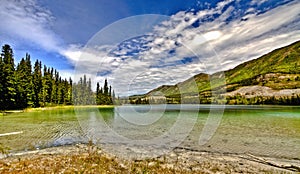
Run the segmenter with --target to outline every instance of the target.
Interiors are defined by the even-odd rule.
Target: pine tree
[[[28,54],[26,54],[26,61],[23,57],[20,62],[17,66],[16,74],[17,84],[17,92],[16,103],[19,105],[15,107],[24,109],[30,105],[32,88],[31,73],[31,66],[30,59]]]
[[[2,58],[2,56],[0,56],[0,111],[5,109],[4,106],[4,84],[3,86],[5,76],[4,75],[4,64]]]
[[[110,85],[108,88],[108,83],[107,79],[105,79],[104,84],[104,85],[105,86],[101,87],[98,82],[97,84],[96,91],[96,104],[99,105],[112,105],[113,103],[113,101],[115,97],[115,93]]]
[[[105,79],[104,86],[104,95],[107,96],[108,94],[108,89],[109,91],[107,79]]]
[[[65,104],[65,99],[64,101],[65,97],[65,89],[66,91],[65,86],[65,84],[63,79],[61,78],[63,77],[59,77],[59,84],[58,99],[58,104]]]
[[[40,107],[41,98],[42,86],[42,77],[41,66],[41,62],[37,60],[36,61],[34,66],[33,79],[33,101],[34,107]]]
[[[69,78],[69,82],[68,95],[68,104],[73,104],[73,90],[72,92],[73,88],[73,82],[71,78]]]
[[[97,82],[96,91],[96,104],[99,105],[100,103],[100,99],[99,101],[100,97],[100,87],[99,82]]]
[[[51,73],[52,75],[52,80],[51,99],[52,102],[50,103],[54,104],[58,104],[58,94],[59,88],[58,90],[59,86],[59,74],[57,70],[55,69],[50,71],[53,73]]]
[[[108,103],[109,105],[112,104],[112,88],[113,87],[109,86],[109,93],[107,97],[108,99]]]
[[[33,84],[32,79],[33,81],[32,72],[32,65],[30,55],[26,53],[25,59],[26,65],[26,84],[27,84],[25,89],[27,97],[27,106],[32,106],[33,104],[32,96],[33,92]]]
[[[109,86],[109,91],[108,96],[112,96],[112,88],[113,87]]]
[[[15,68],[14,61],[13,52],[12,48],[8,45],[4,45],[2,48],[2,53],[1,55],[3,64],[2,65],[2,70],[3,72],[2,77],[3,75],[2,82],[2,86],[3,100],[2,98],[3,109],[12,109],[15,107],[16,91],[16,87]]]
[[[69,87],[68,80],[65,78],[63,81],[63,103],[64,105],[68,104],[68,95]]]
[[[84,82],[83,84],[83,79],[84,78],[80,77],[79,83],[77,87],[76,86],[77,90],[77,104],[82,105],[83,103],[83,94],[84,96],[83,92],[84,90],[83,86]]]
[[[86,88],[87,95],[86,93],[87,101],[87,103],[85,104],[90,105],[95,103],[93,101],[94,97],[93,92],[91,88],[92,88],[91,85],[91,80],[89,77],[87,84],[87,88],[86,86],[87,90]]]
[[[104,94],[102,86],[100,89],[99,96],[99,105],[101,105],[105,104],[105,103],[104,99],[105,101]]]
[[[26,57],[21,59],[16,68],[15,67],[13,52],[12,48],[8,45],[4,45],[2,48],[2,52],[0,58],[0,110],[15,109],[22,109],[31,106],[36,107],[40,107],[43,102],[43,106],[50,104],[72,104],[73,99],[72,92],[72,88],[73,86],[71,77],[68,82],[67,79],[62,79],[58,71],[45,65],[42,72],[42,62],[37,59],[33,67],[34,71],[32,73],[32,67],[29,53]],[[85,88],[89,95],[89,96],[93,96],[93,93],[91,89],[91,83],[87,84],[85,79]],[[92,103],[92,100],[86,103]],[[84,87],[83,85],[80,87]]]
[[[44,64],[43,77],[43,101],[44,105],[51,104],[52,94],[53,85],[52,82],[53,81],[50,68],[47,68],[46,64],[45,66]]]

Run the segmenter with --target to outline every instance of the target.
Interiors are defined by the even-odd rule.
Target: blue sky
[[[13,47],[15,55],[17,61],[24,57],[26,52],[30,53],[33,60],[40,59],[44,64],[55,67],[64,77],[72,76],[75,80],[77,75],[87,74],[92,77],[94,82],[108,78],[118,92],[122,95],[146,92],[151,89],[163,84],[175,84],[201,72],[211,73],[231,68],[245,61],[250,60],[280,47],[287,45],[300,39],[300,21],[299,16],[300,2],[291,0],[276,1],[272,0],[245,0],[205,1],[183,0],[112,0],[108,1],[100,0],[91,0],[87,1],[75,0],[66,1],[36,0],[19,1],[13,0],[0,0],[0,17],[1,21],[0,30],[0,45],[7,43]]]

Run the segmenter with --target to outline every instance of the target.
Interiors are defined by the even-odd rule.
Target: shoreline
[[[33,108],[26,108],[22,110],[12,110],[0,111],[0,116],[2,116],[8,114],[20,113],[27,112],[43,111],[47,110],[60,109],[66,109],[85,108],[113,108],[116,106],[123,106],[121,105],[77,105],[64,105],[60,106],[52,106]],[[211,106],[209,105],[216,106],[225,106],[224,110],[225,108],[226,110],[226,106],[232,107],[236,106],[240,107],[244,106],[259,107],[294,107],[296,108],[300,106],[296,105],[276,105],[268,104],[258,105],[254,105],[248,104],[250,105],[240,104],[223,104],[225,105],[219,104],[166,104],[169,105],[198,105]],[[132,104],[132,106],[146,106],[149,104],[144,105],[142,104],[138,105]],[[157,105],[161,105],[159,104],[154,104]],[[127,105],[122,105],[125,106]]]
[[[258,141],[253,141],[251,137],[240,140],[240,136],[230,138],[236,138],[240,141],[245,142],[258,142],[257,146],[257,151],[251,149],[253,145],[243,146],[244,150],[240,153],[231,148],[231,143],[226,143],[222,144],[223,140],[214,142],[211,147],[200,149],[194,148],[193,144],[187,146],[190,142],[174,149],[169,151],[163,155],[156,157],[140,158],[139,154],[153,154],[157,151],[164,151],[164,148],[158,148],[154,151],[147,148],[141,148],[137,149],[128,147],[126,144],[117,144],[113,148],[111,144],[94,145],[84,144],[77,144],[36,149],[29,151],[6,151],[9,152],[15,152],[0,160],[0,173],[24,173],[46,173],[43,171],[48,171],[51,173],[64,173],[64,171],[70,171],[66,173],[81,173],[79,172],[101,173],[136,173],[215,173],[219,172],[224,173],[277,173],[300,172],[300,160],[293,152],[293,147],[298,149],[297,144],[292,144],[293,146],[288,146],[281,145],[275,147],[284,153],[279,156],[272,152],[269,157],[264,151],[273,146],[270,144],[262,144],[265,142],[273,142],[268,139],[262,139]],[[76,106],[55,106],[57,107],[39,108],[35,108],[29,112],[38,112],[34,114],[40,115],[41,109],[46,110],[65,109],[76,108]],[[78,106],[78,108],[93,108],[97,111],[97,108],[111,108],[115,106],[91,105],[86,106]],[[227,130],[232,130],[232,125],[224,128],[222,133],[230,133],[230,135],[240,135]],[[258,121],[246,118],[241,120],[241,124],[245,121],[249,122],[249,127]],[[131,152],[138,152],[138,158],[134,159],[136,156],[130,159]],[[281,128],[279,135],[285,135],[289,131],[283,133]],[[193,141],[193,136],[198,136],[197,132],[190,137]],[[224,134],[220,134],[224,139],[228,139]],[[116,151],[120,151],[120,155],[116,155]],[[82,166],[87,166],[83,171]],[[62,131],[60,127],[56,131]],[[240,148],[244,144],[238,144]],[[256,133],[251,130],[250,134]],[[247,135],[247,131],[244,131],[245,135]],[[298,139],[298,134],[294,136]],[[232,121],[237,120],[233,117]],[[225,152],[221,149],[227,149]],[[239,123],[235,122],[238,127]],[[259,126],[256,130],[260,130]],[[11,133],[19,133],[11,131]],[[233,140],[233,144],[237,142]]]
[[[64,106],[55,106],[47,107],[31,108],[27,108],[23,110],[23,112],[27,112],[42,111],[46,110],[63,109],[67,109],[84,108],[113,108],[116,106],[112,105],[77,105],[79,106],[75,105],[66,105]]]
[[[67,109],[84,108],[113,108],[116,106],[114,105],[77,105],[63,105],[61,106],[49,106],[45,107],[31,108],[26,108],[22,110],[10,110],[0,111],[0,116],[2,116],[8,114],[18,113],[29,112],[41,111],[57,109]]]
[[[44,171],[57,173],[67,171],[72,173],[75,172],[106,172],[116,173],[131,172],[162,173],[214,173],[218,172],[231,173],[235,172],[250,173],[277,173],[300,172],[300,160],[294,160],[282,159],[267,157],[261,157],[248,154],[228,154],[214,152],[194,151],[182,148],[176,148],[164,155],[155,158],[139,159],[127,159],[118,157],[111,153],[105,151],[99,146],[84,144],[75,144],[77,145],[61,146],[13,154],[7,157],[0,159],[0,173],[21,173],[32,172],[34,173]],[[81,170],[84,165],[85,169]]]

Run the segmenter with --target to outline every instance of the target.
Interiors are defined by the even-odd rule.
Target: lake
[[[226,106],[225,108],[215,105],[141,105],[137,106],[120,106],[113,108],[89,107],[58,109],[8,114],[0,117],[0,143],[11,148],[12,152],[25,151],[55,146],[67,145],[81,143],[87,143],[90,139],[96,144],[100,144],[103,149],[115,153],[126,155],[138,154],[146,151],[152,154],[157,154],[164,153],[171,150],[176,147],[200,151],[241,154],[246,154],[293,159],[300,159],[300,107],[278,106]]]

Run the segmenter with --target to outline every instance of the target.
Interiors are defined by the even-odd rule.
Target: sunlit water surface
[[[256,155],[295,159],[300,159],[300,107],[276,106],[227,106],[222,115],[222,119],[211,139],[205,145],[199,145],[199,137],[206,122],[211,109],[222,111],[221,107],[206,105],[157,105],[155,106],[120,106],[113,108],[89,108],[67,109],[56,109],[31,112],[8,114],[0,117],[0,143],[11,148],[13,152],[24,151],[49,147],[81,143],[86,143],[90,140],[113,151],[120,148],[123,154],[140,152],[138,150],[145,149],[149,146],[154,147],[158,150],[165,148],[169,150],[174,146],[195,150],[228,153],[239,153],[243,154],[248,153]],[[184,141],[179,144],[167,142],[171,144],[164,144],[164,141],[158,142],[158,137],[173,136],[178,139],[184,137]],[[176,129],[176,135],[171,133],[175,123],[181,124]],[[12,132],[19,132],[18,134],[4,135]],[[136,150],[129,149],[134,146],[138,146]],[[139,144],[139,142],[147,142],[144,144]],[[185,137],[185,132],[190,133]],[[140,145],[145,147],[139,149]],[[131,145],[130,142],[136,142]]]

